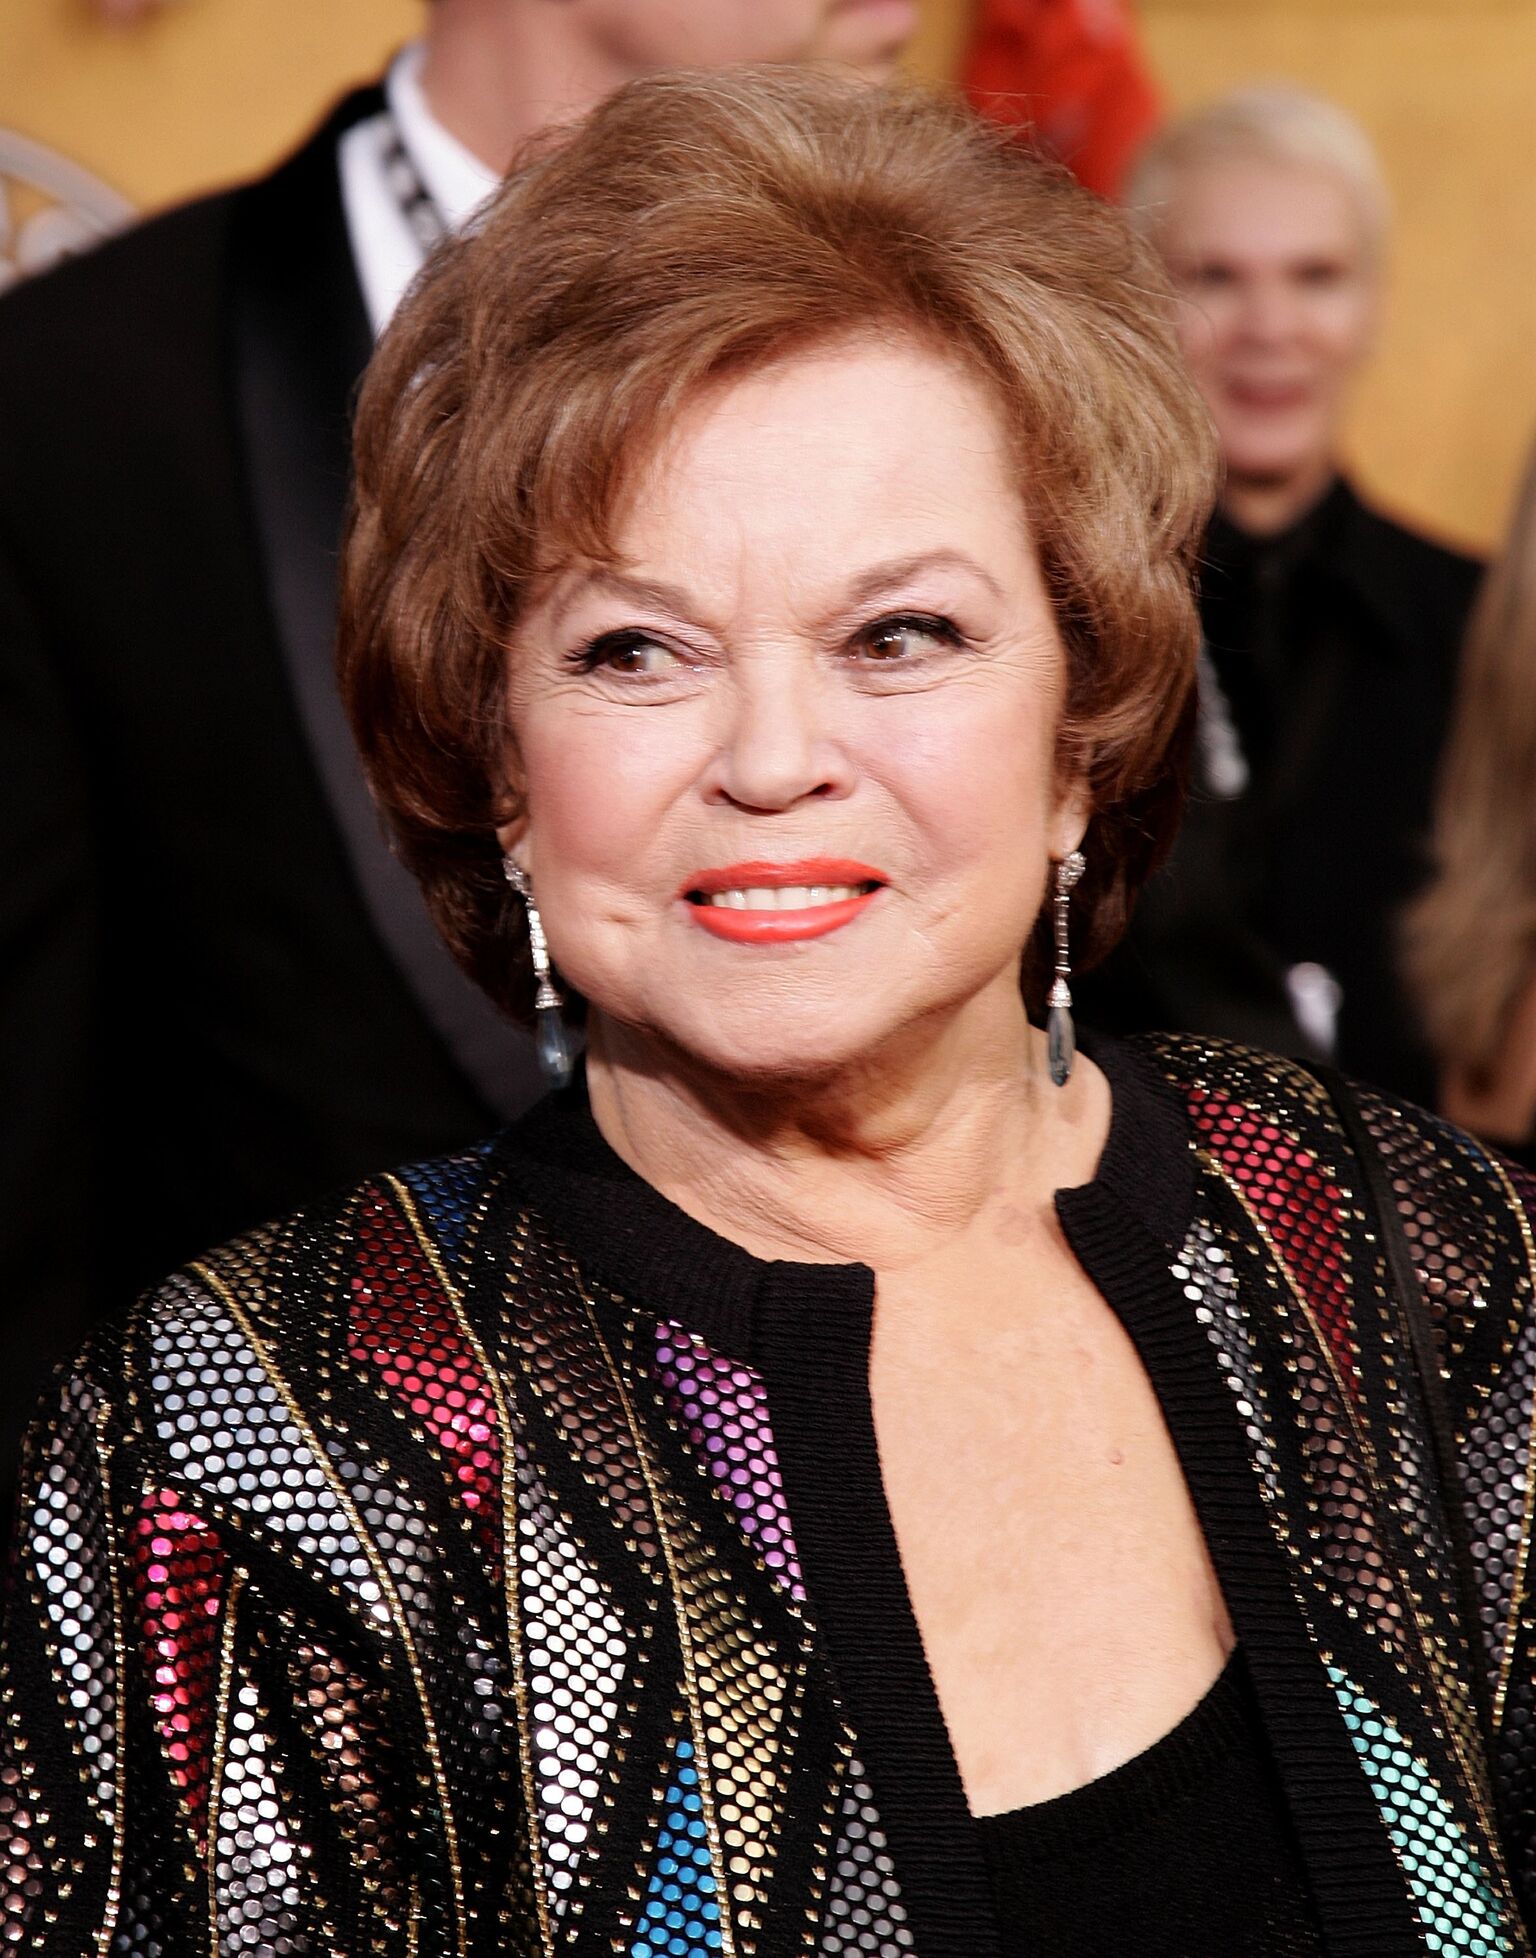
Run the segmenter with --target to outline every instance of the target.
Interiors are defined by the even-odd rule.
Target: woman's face
[[[1020,955],[1043,898],[1049,863],[1080,840],[1085,804],[1054,764],[1065,663],[997,415],[984,388],[941,358],[912,346],[857,345],[798,357],[720,386],[690,407],[641,477],[617,528],[615,565],[573,567],[552,580],[525,616],[513,648],[511,718],[527,814],[503,835],[532,877],[557,967],[599,1013],[740,1079],[826,1076],[918,1026],[999,1008],[1016,1014]]]
[[[1330,172],[1258,161],[1232,161],[1179,171],[1158,234],[1173,278],[1185,300],[1181,337],[1189,366],[1209,405],[1230,475],[1242,481],[1285,483],[1331,464],[1351,384],[1374,343],[1380,284],[1358,209],[1343,182]]]

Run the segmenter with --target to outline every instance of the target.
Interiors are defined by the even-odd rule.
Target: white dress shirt
[[[390,115],[377,115],[353,126],[342,137],[338,150],[342,202],[362,294],[375,335],[382,331],[422,264],[424,254],[384,176],[383,155],[390,136],[390,116],[422,183],[451,228],[458,229],[497,186],[500,179],[433,116],[419,83],[424,54],[420,42],[408,45],[393,61],[383,84]]]

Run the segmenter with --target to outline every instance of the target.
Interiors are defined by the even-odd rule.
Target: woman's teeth
[[[702,901],[707,905],[742,910],[799,910],[849,900],[860,896],[873,887],[867,884],[842,884],[822,886],[754,887],[728,890],[705,894]]]

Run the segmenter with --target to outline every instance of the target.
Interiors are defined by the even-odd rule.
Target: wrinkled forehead
[[[584,539],[545,538],[533,605],[545,604],[597,569],[620,571],[633,578],[682,581],[718,602],[767,602],[776,591],[814,605],[822,594],[854,582],[871,565],[961,552],[1017,573],[1021,556],[1032,552],[1015,442],[995,389],[962,359],[913,339],[843,339],[714,376],[695,390],[629,454],[601,526]]]

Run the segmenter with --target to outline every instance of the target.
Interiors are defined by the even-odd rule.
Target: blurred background
[[[1536,0],[1140,0],[1135,12],[1152,77],[1170,113],[1250,80],[1288,80],[1329,95],[1356,115],[1379,146],[1398,207],[1385,340],[1359,391],[1348,430],[1348,459],[1361,486],[1397,512],[1467,547],[1487,551],[1498,537],[1536,413],[1536,146],[1532,105],[1536,72]],[[346,85],[377,74],[389,52],[420,28],[419,0],[173,0],[142,10],[135,0],[5,0],[0,30],[0,265],[51,251],[63,226],[116,220],[263,169],[291,147]],[[928,0],[909,65],[928,81],[957,76],[975,18],[974,0]]]

